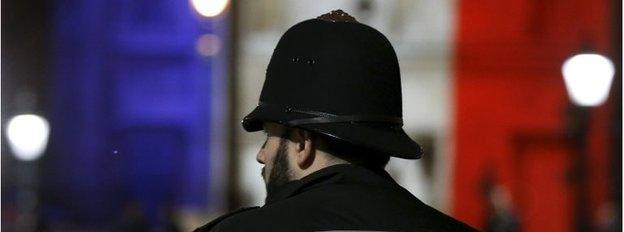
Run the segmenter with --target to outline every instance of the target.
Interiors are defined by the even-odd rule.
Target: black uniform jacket
[[[476,231],[470,227],[426,205],[400,186],[383,170],[376,171],[350,164],[341,164],[328,167],[313,173],[299,180],[291,182],[269,193],[267,200],[264,206],[243,209],[217,219],[197,229],[196,231],[317,231],[340,230],[393,231]]]

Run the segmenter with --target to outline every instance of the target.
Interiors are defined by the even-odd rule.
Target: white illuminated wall
[[[450,0],[395,0],[373,1],[369,12],[358,11],[360,1],[348,0],[339,1],[333,0],[299,1],[289,0],[240,1],[240,40],[237,82],[238,86],[237,119],[241,119],[256,106],[264,79],[264,74],[272,52],[282,34],[291,26],[301,21],[312,18],[336,9],[341,9],[352,15],[359,21],[372,26],[386,35],[398,53],[401,70],[403,90],[403,106],[405,129],[409,135],[429,135],[435,138],[436,154],[424,154],[436,156],[435,170],[432,179],[426,179],[422,167],[422,163],[417,160],[392,159],[387,169],[399,183],[425,202],[446,212],[449,172],[451,168],[449,135],[452,91],[450,79],[450,62],[453,14],[455,2]],[[264,185],[259,175],[260,165],[256,163],[255,156],[263,140],[261,133],[247,133],[239,126],[236,131],[240,175],[239,186],[248,200],[244,205],[262,205],[265,194]]]

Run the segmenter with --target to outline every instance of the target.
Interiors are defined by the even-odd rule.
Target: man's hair
[[[300,128],[299,129],[307,131],[310,133],[312,138],[323,141],[324,147],[319,148],[332,156],[346,161],[350,163],[372,169],[383,169],[389,161],[390,157],[389,155],[375,150],[355,145],[346,141],[323,134]],[[286,126],[282,134],[281,138],[290,138],[294,128]]]

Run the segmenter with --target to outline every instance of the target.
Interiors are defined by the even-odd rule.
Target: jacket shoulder
[[[479,231],[467,224],[452,217],[441,212],[431,206],[424,204],[428,211],[426,219],[428,223],[429,229],[436,231],[460,231],[475,232]]]
[[[253,210],[259,209],[261,207],[256,206],[254,207],[247,207],[238,209],[223,215],[200,227],[194,230],[194,232],[205,232],[210,231],[214,228],[221,222],[229,218],[237,215],[241,213],[246,212]]]

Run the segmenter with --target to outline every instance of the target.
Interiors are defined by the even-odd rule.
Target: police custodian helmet
[[[242,124],[245,130],[250,132],[262,130],[262,122],[272,122],[317,132],[363,148],[371,149],[395,157],[410,159],[419,159],[422,154],[422,148],[403,131],[400,71],[395,51],[386,37],[374,28],[358,22],[340,9],[316,18],[301,22],[288,29],[278,42],[267,69],[266,77],[257,107],[243,119]]]

